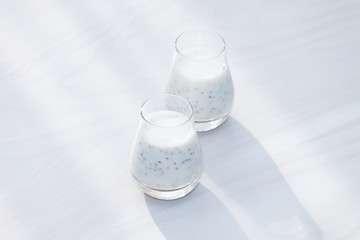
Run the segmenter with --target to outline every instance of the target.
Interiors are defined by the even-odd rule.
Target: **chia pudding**
[[[234,88],[230,72],[225,60],[224,57],[220,56],[216,58],[211,58],[215,53],[209,50],[200,49],[188,49],[183,51],[184,56],[177,56],[175,59],[171,70],[167,87],[167,93],[181,96],[188,100],[193,105],[194,118],[195,122],[201,122],[213,120],[226,116],[230,113],[234,96]]]
[[[149,114],[146,118],[148,122],[145,121],[141,123],[137,136],[135,140],[133,152],[131,157],[132,169],[132,173],[136,180],[149,188],[161,190],[171,190],[184,187],[196,181],[200,176],[203,169],[201,148],[194,128],[180,125],[188,119],[186,116],[178,112],[165,110],[167,111],[159,111]]]

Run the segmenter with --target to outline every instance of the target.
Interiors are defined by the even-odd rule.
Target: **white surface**
[[[360,239],[360,2],[344,0],[252,1],[117,1],[113,0],[35,1],[15,1],[5,0],[0,3],[0,233],[1,240],[56,239],[331,239]],[[236,96],[232,117],[225,125],[214,131],[200,135],[205,157],[206,170],[199,187],[186,198],[171,202],[162,202],[145,197],[136,187],[130,176],[129,165],[130,149],[136,133],[140,105],[146,98],[164,92],[173,52],[173,43],[177,35],[184,31],[196,29],[218,31],[227,41],[228,59],[236,90]]]

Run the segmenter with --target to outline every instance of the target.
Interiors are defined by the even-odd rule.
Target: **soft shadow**
[[[152,217],[154,221],[166,239],[171,240],[177,239],[181,240],[188,239],[238,239],[240,240],[248,238],[231,213],[221,202],[218,198],[202,185],[200,184],[191,194],[181,199],[173,201],[161,201],[145,196],[146,202]]]
[[[124,85],[132,88],[134,94],[138,94],[143,95],[143,93],[139,93],[138,79],[144,79],[141,82],[144,90],[153,89],[156,82],[163,84],[159,79],[166,77],[168,73],[168,69],[164,70],[160,66],[169,66],[172,58],[172,43],[163,38],[155,37],[160,34],[155,27],[145,21],[138,24],[135,20],[128,23],[118,24],[124,20],[124,16],[131,17],[132,11],[142,11],[142,5],[137,5],[138,9],[130,4],[116,2],[111,6],[114,8],[122,9],[120,15],[115,16],[104,21],[104,16],[99,15],[99,13],[89,5],[81,1],[69,1],[64,4],[77,20],[84,30],[91,29],[91,31],[84,31],[84,36],[86,36],[89,47],[94,47],[93,51],[98,51],[102,53],[99,60],[89,63],[90,67],[88,71],[92,71],[93,66],[98,66],[100,59],[105,62],[107,67],[116,74],[116,81],[112,82],[113,86],[117,88],[118,91],[124,88]],[[74,81],[72,77],[60,80],[61,85],[67,85],[67,81]],[[164,51],[164,46],[171,50],[171,55],[168,51]],[[154,74],[160,73],[164,76],[160,77]],[[127,25],[132,26],[125,31],[128,27]],[[144,28],[141,24],[145,24]]]
[[[0,145],[0,197],[0,205],[3,199],[12,206],[9,224],[16,222],[24,228],[18,229],[20,233],[26,229],[32,229],[29,233],[36,239],[121,239],[123,235],[121,229],[112,227],[117,219],[110,209],[101,199],[93,187],[89,185],[89,181],[82,176],[81,169],[77,163],[79,156],[78,152],[69,152],[56,133],[40,115],[38,110],[31,106],[18,89],[10,84],[6,84],[6,89],[9,94],[6,98],[7,104],[12,107],[3,107],[4,115],[0,125],[1,140]],[[83,148],[87,144],[82,142]]]
[[[322,239],[322,235],[319,228],[306,211],[297,198],[276,164],[255,137],[234,119],[230,118],[224,125],[213,131],[199,134],[206,160],[206,174],[229,196],[237,203],[239,208],[245,213],[244,220],[248,222],[251,221],[254,225],[251,236],[262,239]],[[250,235],[247,228],[246,232]]]

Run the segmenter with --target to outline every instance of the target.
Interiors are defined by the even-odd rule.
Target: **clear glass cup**
[[[193,112],[191,104],[185,99],[179,96],[167,94],[163,94],[149,99],[144,102],[141,108],[141,116],[138,130],[133,147],[131,157],[131,164],[132,174],[142,190],[146,194],[157,199],[168,200],[176,199],[184,196],[191,192],[197,185],[203,170],[203,156],[201,148],[193,122]]]
[[[230,114],[233,103],[234,95],[234,89],[231,76],[227,62],[225,49],[226,45],[224,40],[219,34],[199,31],[192,31],[181,34],[175,41],[175,51],[173,61],[171,68],[166,92],[184,97],[193,105],[194,113],[195,127],[197,131],[207,131],[216,128],[226,121]]]

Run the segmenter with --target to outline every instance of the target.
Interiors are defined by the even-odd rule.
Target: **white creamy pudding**
[[[167,93],[181,96],[188,100],[192,104],[194,113],[194,118],[196,122],[213,120],[224,116],[230,113],[234,96],[234,90],[231,76],[227,67],[223,66],[219,71],[215,72],[214,69],[199,69],[199,71],[188,69],[175,69],[171,72],[167,89]]]
[[[234,95],[234,88],[230,72],[226,62],[225,55],[217,55],[213,50],[205,48],[200,48],[198,49],[183,49],[181,54],[176,55],[170,73],[167,88],[167,93],[181,96],[188,100],[192,104],[195,122],[205,122],[215,120],[229,115],[232,106]]]
[[[154,112],[146,116],[146,121],[141,123],[134,145],[132,156],[132,172],[137,181],[149,188],[160,190],[173,190],[178,188],[182,188],[192,183],[200,177],[203,168],[202,159],[202,152],[195,130],[186,126],[188,119],[185,115],[178,112],[165,110]]]

